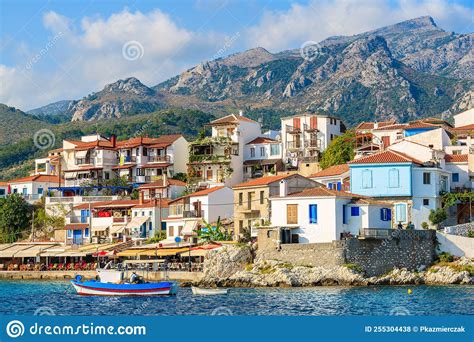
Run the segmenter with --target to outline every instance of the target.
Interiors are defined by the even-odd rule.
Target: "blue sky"
[[[147,85],[153,86],[201,62],[251,48],[261,46],[272,52],[301,47],[307,41],[319,41],[331,35],[350,35],[424,15],[431,15],[442,29],[463,33],[473,32],[474,1],[458,0],[411,1],[407,0],[306,0],[293,1],[271,0],[197,0],[153,1],[71,0],[56,1],[34,0],[3,0],[0,4],[0,102],[26,110],[62,99],[78,99],[91,92],[101,90],[105,84],[133,75]]]

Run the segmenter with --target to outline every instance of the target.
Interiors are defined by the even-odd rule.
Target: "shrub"
[[[474,238],[474,230],[469,230],[467,234],[467,237]]]
[[[343,264],[343,266],[358,273],[362,273],[364,271],[363,269],[360,265],[356,264]]]
[[[436,226],[443,222],[447,217],[446,211],[443,208],[439,208],[435,210],[431,210],[429,215],[429,219],[433,225],[437,225]]]
[[[429,226],[427,222],[422,222],[421,225],[422,228],[425,229],[429,229]]]
[[[452,262],[454,261],[454,257],[449,253],[447,252],[443,252],[438,255],[439,262]]]

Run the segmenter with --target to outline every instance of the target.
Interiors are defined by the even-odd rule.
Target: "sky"
[[[93,92],[101,90],[106,84],[132,76],[136,77],[148,86],[153,86],[203,62],[255,47],[263,47],[272,52],[298,48],[310,42],[318,42],[333,35],[351,35],[425,15],[431,15],[439,27],[447,31],[470,33],[474,31],[474,0],[341,0],[171,0],[167,1],[113,0],[0,0],[0,102],[26,111],[60,100],[79,99]]]

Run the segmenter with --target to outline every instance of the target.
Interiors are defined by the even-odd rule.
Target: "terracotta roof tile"
[[[327,168],[309,176],[309,178],[322,177],[333,176],[340,175],[349,171],[349,166],[346,164],[341,164],[339,165],[335,165]]]
[[[9,183],[19,183],[36,182],[55,183],[59,183],[60,180],[58,176],[50,175],[35,175],[31,176],[15,179],[8,182]]]
[[[474,131],[474,124],[469,124],[471,125],[467,125],[453,128],[450,130],[459,131]]]
[[[257,138],[247,143],[246,145],[254,144],[271,143],[278,143],[278,141],[277,140],[266,137],[257,137]]]
[[[449,163],[459,163],[468,162],[468,155],[466,154],[460,154],[454,155],[450,154],[446,154],[445,157],[445,161]]]
[[[218,186],[210,188],[209,188],[187,195],[188,197],[203,196],[207,195],[216,191],[219,190],[223,189],[226,186]]]
[[[361,122],[356,128],[356,130],[360,130],[373,129],[375,128],[375,122]],[[389,120],[391,121],[386,121],[378,122],[378,126],[379,128],[395,124],[395,120]]]
[[[424,163],[403,153],[389,150],[377,153],[351,161],[349,164],[373,164],[394,163],[411,163],[422,164]]]
[[[170,145],[179,138],[183,136],[182,134],[175,134],[171,135],[163,135],[159,137],[155,138],[143,137],[137,137],[126,140],[118,141],[116,148],[131,148],[143,145],[147,145],[147,146],[156,148],[157,147],[165,147]]]
[[[257,123],[257,122],[253,120],[243,116],[232,114],[217,119],[210,122],[211,125],[215,124],[219,124],[236,123],[236,124],[240,121],[244,121],[248,122]]]
[[[274,182],[276,182],[289,177],[293,175],[294,174],[283,174],[281,175],[270,176],[253,179],[249,181],[235,185],[233,188],[241,188],[248,187],[261,186],[268,185]]]
[[[158,187],[163,187],[163,179],[159,180],[158,181],[145,184],[139,186],[139,189],[153,188]],[[167,181],[167,185],[186,186],[186,183],[179,180],[172,179],[168,179]]]
[[[364,196],[356,195],[345,191],[341,191],[329,189],[325,187],[318,187],[316,188],[312,188],[306,189],[300,192],[290,194],[286,197],[343,197],[360,198],[364,198]]]

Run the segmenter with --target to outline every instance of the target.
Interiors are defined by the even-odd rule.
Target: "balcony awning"
[[[149,216],[138,216],[136,217],[135,217],[124,227],[129,228],[139,228],[143,223],[147,222],[150,218]]]
[[[146,251],[145,249],[129,249],[124,251],[123,251],[116,254],[117,256],[122,257],[135,257],[140,253]]]
[[[110,234],[115,234],[120,233],[125,229],[126,225],[123,225],[119,226],[112,226],[110,230]]]
[[[83,150],[77,151],[76,149],[75,154],[75,158],[85,158],[87,155],[89,151],[90,150]]]
[[[66,224],[64,228],[58,230],[83,230],[89,227],[89,224],[87,223],[73,223],[69,224]]]
[[[108,225],[106,226],[102,226],[92,227],[92,232],[106,231],[110,226]]]
[[[195,231],[194,230],[196,229],[198,222],[198,220],[196,219],[194,220],[186,220],[183,227],[181,234],[184,236],[197,235]]]
[[[250,160],[244,161],[244,165],[248,166],[259,165],[272,165],[277,164],[281,162],[281,159],[261,159],[257,160]]]
[[[164,168],[168,167],[172,165],[171,163],[157,163],[153,164],[147,164],[140,167],[142,168]]]
[[[14,254],[14,257],[34,257],[38,256],[41,252],[49,248],[55,246],[52,244],[50,245],[33,245],[26,249],[24,249]]]
[[[139,256],[157,256],[161,257],[166,256],[171,256],[188,251],[189,251],[189,248],[162,248],[160,249],[150,249],[139,253]]]
[[[11,258],[17,253],[20,251],[28,248],[32,246],[30,245],[10,245],[12,246],[8,248],[1,251],[0,252],[0,258]]]

